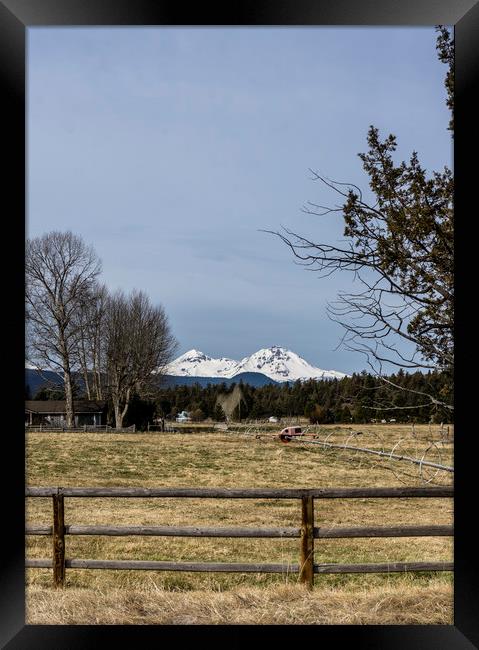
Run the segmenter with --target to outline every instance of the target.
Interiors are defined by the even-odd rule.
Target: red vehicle
[[[290,438],[296,436],[300,436],[302,435],[302,431],[301,427],[297,426],[291,426],[284,429],[283,429],[279,435],[280,440],[283,442],[289,442]]]

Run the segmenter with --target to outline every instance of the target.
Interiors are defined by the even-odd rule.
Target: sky
[[[366,368],[363,355],[338,348],[343,330],[327,317],[326,308],[339,292],[354,288],[352,276],[342,274],[323,279],[296,264],[290,249],[275,236],[261,231],[284,227],[317,241],[340,242],[344,231],[340,215],[320,217],[305,214],[302,209],[307,200],[332,206],[337,200],[312,178],[311,169],[335,180],[355,183],[367,192],[367,179],[357,154],[367,150],[366,135],[371,123],[384,135],[394,133],[398,140],[397,159],[407,159],[414,149],[429,172],[453,163],[444,77],[447,67],[436,58],[434,27],[351,27],[247,28],[116,27],[112,28],[28,28],[27,133],[27,236],[34,237],[53,230],[71,230],[93,246],[104,264],[101,278],[110,289],[143,289],[154,303],[164,307],[178,344],[178,355],[194,347],[213,357],[241,358],[275,344],[292,350],[317,367],[350,373]]]

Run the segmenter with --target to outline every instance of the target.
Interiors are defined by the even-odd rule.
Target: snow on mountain
[[[250,356],[243,359],[239,364],[236,372],[260,372],[277,381],[294,381],[300,379],[318,378],[319,379],[340,378],[346,375],[338,371],[322,370],[311,365],[294,352],[278,346],[273,347],[260,350]]]
[[[170,375],[179,376],[216,377],[230,377],[236,374],[235,369],[238,363],[231,359],[226,358],[214,359],[197,350],[192,349],[179,357],[168,366],[166,373]]]
[[[240,373],[247,372],[261,373],[276,381],[294,381],[300,379],[304,380],[309,378],[326,379],[341,378],[347,375],[338,371],[321,369],[311,365],[294,352],[278,346],[274,346],[270,348],[262,349],[238,362],[227,358],[214,359],[197,350],[191,350],[182,355],[170,364],[166,370],[166,374],[178,376],[217,377],[231,378]]]

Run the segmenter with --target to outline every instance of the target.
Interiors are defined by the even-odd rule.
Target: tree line
[[[89,399],[107,400],[113,409],[115,425],[120,429],[135,397],[147,398],[152,395],[152,377],[160,377],[178,347],[163,306],[152,304],[148,296],[141,290],[111,292],[100,282],[101,262],[93,248],[72,232],[53,231],[26,241],[26,355],[30,363],[39,369],[56,370],[63,380],[67,426],[74,425],[74,377],[81,375],[85,389],[85,396]]]
[[[402,370],[386,378],[390,383],[363,371],[341,379],[297,381],[293,383],[269,384],[258,388],[240,382],[243,395],[242,405],[234,411],[233,419],[264,419],[273,416],[281,418],[307,417],[311,423],[366,423],[372,420],[393,419],[399,422],[415,422],[420,423],[450,421],[450,412],[439,404],[432,404],[428,398],[432,392],[449,400],[453,399],[452,377],[446,373],[434,371],[407,373]],[[157,417],[174,418],[178,412],[186,410],[195,422],[210,418],[217,421],[225,420],[225,416],[217,402],[218,395],[230,393],[236,384],[210,384],[204,388],[197,384],[159,388],[155,400],[150,403],[150,409]]]
[[[433,393],[453,401],[453,386],[452,377],[446,373],[438,371],[406,373],[401,370],[395,374],[380,378],[364,371],[342,379],[324,380],[314,379],[255,387],[239,382],[243,398],[240,406],[235,409],[231,420],[236,421],[267,419],[272,416],[283,419],[305,417],[315,424],[350,423],[364,423],[394,420],[399,423],[451,422],[451,412],[439,404],[432,404],[428,396]],[[148,424],[158,419],[174,420],[179,412],[186,411],[194,423],[209,420],[220,422],[227,420],[218,400],[218,396],[232,393],[236,384],[181,385],[163,386],[161,377],[156,377],[156,384],[150,384],[150,393],[132,393],[124,420],[124,426],[135,424],[138,429],[146,429]],[[65,399],[65,391],[59,387],[53,389],[42,387],[35,393],[34,399]],[[73,394],[75,398],[87,397],[85,389],[73,378]],[[109,423],[115,423],[115,412],[111,397],[107,396],[107,416]]]

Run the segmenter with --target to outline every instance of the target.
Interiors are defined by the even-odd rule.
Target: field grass
[[[155,572],[67,569],[65,590],[53,590],[51,569],[27,569],[27,623],[72,624],[106,623],[163,624],[287,623],[452,624],[452,573],[316,575],[314,592],[309,593],[297,581],[298,575]],[[27,484],[32,486],[253,487],[347,487],[421,485],[417,466],[343,450],[281,443],[275,438],[224,432],[192,434],[111,434],[30,433],[27,437]],[[65,499],[65,524],[280,527],[300,525],[300,505],[293,500],[143,499]],[[66,536],[66,557],[82,558],[236,562],[297,563],[299,559],[299,539],[240,539]],[[452,499],[375,499],[315,500],[315,522],[320,526],[451,524],[453,518]],[[452,541],[449,537],[324,540],[315,541],[315,562],[349,563],[452,560]],[[452,440],[442,444],[438,431],[416,426],[416,439],[405,425],[372,425],[352,428],[332,425],[317,428],[318,436],[342,443],[360,429],[362,445],[390,450],[399,441],[400,454],[424,454],[432,435],[437,441],[426,458],[441,451],[441,461],[452,465]],[[52,525],[51,499],[27,499],[27,524]],[[50,537],[26,537],[27,557],[51,557]],[[452,474],[431,472],[435,483],[450,483]]]

